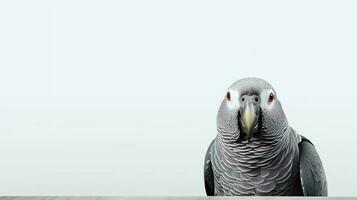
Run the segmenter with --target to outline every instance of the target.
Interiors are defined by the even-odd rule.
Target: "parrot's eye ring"
[[[231,101],[231,95],[229,91],[227,91],[226,96],[227,101]]]
[[[271,103],[274,101],[275,97],[274,93],[272,91],[269,95],[268,102]]]
[[[245,101],[245,97],[242,97],[241,100],[243,103]]]

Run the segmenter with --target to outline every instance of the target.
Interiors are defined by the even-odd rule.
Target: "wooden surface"
[[[137,197],[133,196],[128,197],[116,196],[0,196],[0,200],[133,200],[137,199],[140,200],[178,200],[182,199],[187,200],[220,200],[218,199],[227,200],[255,200],[255,199],[260,200],[286,199],[291,200],[314,199],[321,200],[325,199],[334,200],[352,200],[357,199],[357,197],[160,197],[147,197],[141,196]]]

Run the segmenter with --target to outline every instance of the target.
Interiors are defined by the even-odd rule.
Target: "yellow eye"
[[[275,97],[274,93],[272,91],[269,95],[268,102],[271,103],[274,101]]]
[[[229,91],[227,91],[226,96],[227,101],[231,101],[231,95]]]

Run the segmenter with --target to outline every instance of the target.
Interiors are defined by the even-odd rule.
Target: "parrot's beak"
[[[259,106],[257,106],[252,103],[248,103],[242,108],[240,117],[241,117],[240,121],[242,129],[246,134],[248,138],[249,141],[252,135],[258,128],[259,109]]]

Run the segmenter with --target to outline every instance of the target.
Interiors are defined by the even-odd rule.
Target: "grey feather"
[[[214,180],[212,167],[211,160],[211,150],[213,143],[214,145],[214,139],[209,146],[206,153],[204,164],[204,179],[206,194],[209,196],[213,196],[214,194]]]
[[[327,187],[327,182],[324,170],[319,156],[314,146],[310,141],[303,137],[302,136],[302,140],[299,144],[300,158],[300,173],[303,192],[305,196],[328,196]]]

